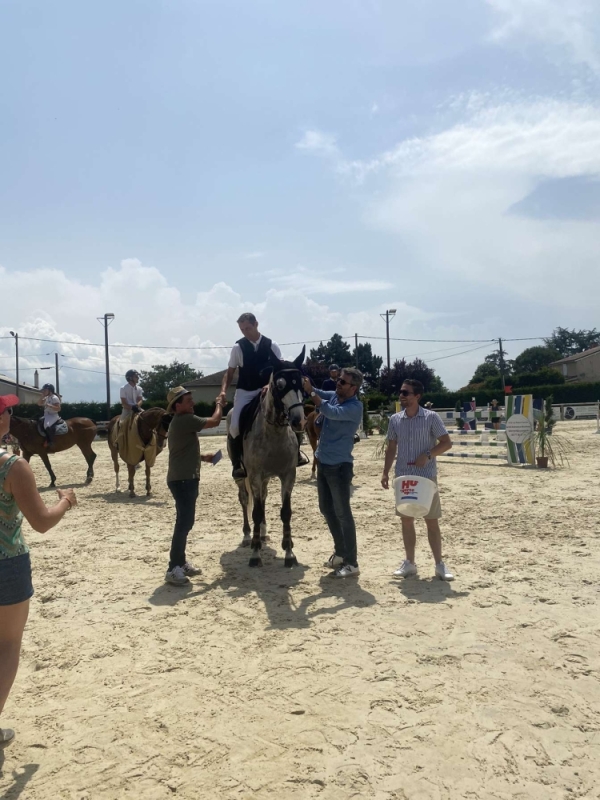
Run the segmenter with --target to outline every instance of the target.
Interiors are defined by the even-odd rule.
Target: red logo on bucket
[[[405,495],[409,495],[413,493],[414,487],[418,485],[418,481],[412,480],[403,480],[401,486],[402,493]]]

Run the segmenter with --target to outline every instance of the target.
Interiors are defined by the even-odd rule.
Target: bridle
[[[284,369],[273,373],[269,388],[273,398],[273,403],[276,413],[275,421],[271,421],[265,413],[265,418],[269,424],[279,426],[290,426],[290,412],[295,408],[304,406],[304,402],[295,402],[286,409],[283,403],[283,397],[291,391],[302,391],[302,376],[300,371],[296,369]]]

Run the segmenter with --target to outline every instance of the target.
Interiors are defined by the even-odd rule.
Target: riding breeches
[[[237,389],[234,396],[234,404],[230,419],[229,430],[229,434],[234,438],[238,436],[240,432],[239,427],[241,413],[244,407],[250,403],[255,397],[261,393],[262,389],[252,390]]]

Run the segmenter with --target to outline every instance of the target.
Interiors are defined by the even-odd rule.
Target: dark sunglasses
[[[404,397],[414,395],[414,393],[406,390],[400,390],[399,393],[399,395]]]
[[[347,385],[351,386],[353,385],[351,381],[347,381],[341,378],[338,378],[337,380],[337,384],[339,384],[343,386]]]
[[[13,412],[13,408],[9,406],[10,407],[7,407],[3,410],[7,412],[9,416],[12,416]]]

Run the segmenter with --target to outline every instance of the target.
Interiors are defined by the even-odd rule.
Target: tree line
[[[506,385],[529,387],[557,385],[565,382],[561,373],[549,366],[553,361],[585,351],[600,342],[600,332],[596,330],[573,330],[557,327],[549,337],[543,339],[543,345],[529,347],[514,359],[509,359],[507,351],[493,350],[477,367],[468,385],[461,390],[501,390],[503,374]],[[304,369],[318,387],[328,376],[329,365],[336,364],[341,368],[352,366],[358,367],[365,377],[365,390],[367,394],[378,394],[386,398],[396,396],[405,378],[416,378],[423,383],[426,393],[442,393],[448,391],[435,371],[419,358],[408,361],[404,358],[395,360],[389,369],[383,365],[383,359],[373,353],[371,343],[364,342],[353,348],[336,332],[329,340],[310,350]],[[185,362],[174,361],[168,365],[158,364],[140,372],[140,384],[147,399],[151,401],[163,401],[170,388],[202,377],[203,373]]]

